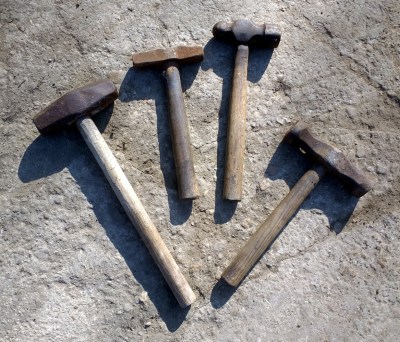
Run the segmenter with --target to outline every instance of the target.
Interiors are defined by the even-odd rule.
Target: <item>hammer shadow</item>
[[[345,226],[352,215],[359,200],[359,198],[353,195],[345,189],[341,182],[329,173],[326,173],[314,190],[310,194],[308,198],[303,202],[299,209],[306,209],[304,210],[316,209],[322,211],[328,219],[331,230],[338,234],[342,231]],[[282,141],[273,155],[265,172],[265,177],[274,180],[281,179],[285,181],[291,189],[302,176],[307,171],[313,166],[312,162],[295,148],[285,141]]]
[[[224,168],[226,149],[226,143],[230,95],[232,83],[234,64],[237,47],[219,40],[213,38],[205,45],[204,50],[205,57],[201,68],[206,71],[212,69],[215,74],[223,80],[221,102],[218,117],[219,122],[217,140],[217,167],[216,178],[214,222],[218,224],[222,224],[227,222],[232,218],[237,206],[237,201],[223,200]],[[263,75],[272,57],[273,49],[266,49],[250,48],[248,72],[248,80],[253,83],[258,82]]]
[[[132,224],[128,218],[97,163],[79,133],[76,129],[67,129],[53,135],[40,136],[34,140],[24,153],[18,169],[18,176],[23,183],[28,183],[55,174],[67,168],[80,187],[83,193],[92,207],[98,221],[103,226],[108,237],[124,259],[134,277],[148,294],[149,298],[155,306],[161,318],[165,323],[169,331],[176,331],[185,319],[190,307],[184,309],[180,308],[174,296]],[[95,121],[100,130],[104,130],[113,110],[109,108],[95,116]]]
[[[171,137],[169,125],[169,120],[167,92],[162,69],[150,70],[137,70],[130,68],[126,74],[121,84],[119,99],[123,102],[127,102],[137,100],[152,99],[155,101],[157,120],[157,133],[159,146],[160,162],[160,166],[163,176],[168,198],[168,202],[170,210],[170,222],[174,225],[180,225],[187,221],[191,213],[193,204],[193,200],[180,200],[178,196],[176,172],[175,168]],[[191,86],[200,66],[197,62],[196,64],[184,65],[180,67],[180,73],[182,86],[182,90],[185,91]]]
[[[211,304],[213,308],[218,309],[224,306],[234,294],[236,292],[237,288],[238,287],[233,287],[228,284],[225,280],[221,278],[218,281],[214,286],[211,293],[210,300]]]

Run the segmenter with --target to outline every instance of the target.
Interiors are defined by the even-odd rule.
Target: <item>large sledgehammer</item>
[[[162,239],[111,151],[94,123],[90,117],[110,105],[118,96],[117,89],[111,81],[106,80],[91,84],[69,92],[51,104],[35,116],[33,120],[40,133],[45,134],[75,123],[122,205],[125,211],[137,230],[167,282],[181,307],[186,307],[195,301],[195,295]]]

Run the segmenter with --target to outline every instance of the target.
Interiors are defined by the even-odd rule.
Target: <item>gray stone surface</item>
[[[1,0],[0,5],[0,160],[1,166],[0,189],[0,341],[397,341],[400,334],[399,271],[400,250],[399,235],[400,124],[399,99],[400,6],[398,0],[327,1],[131,1]],[[105,76],[112,78],[121,90],[113,109],[98,115],[96,122],[198,297],[189,311],[180,309],[77,131],[70,129],[57,135],[40,137],[31,120],[34,114],[66,91]],[[216,280],[242,245],[279,202],[309,165],[299,153],[280,143],[286,131],[299,119],[306,120],[321,139],[337,146],[361,168],[378,179],[375,188],[357,202],[333,178],[327,177],[309,197],[285,230],[235,292]],[[211,28],[219,20],[246,17],[260,23],[266,21],[280,25],[283,31],[280,47],[274,51],[252,50],[249,69],[247,136],[243,200],[236,206],[221,199],[226,123],[234,48],[212,39]],[[178,202],[168,126],[167,105],[162,75],[158,70],[131,71],[130,53],[151,49],[188,43],[205,45],[204,63],[181,68],[197,173],[203,196],[192,204]]]

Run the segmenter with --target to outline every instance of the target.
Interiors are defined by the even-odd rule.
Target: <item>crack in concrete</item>
[[[303,250],[298,251],[296,254],[287,256],[288,257],[277,258],[277,266],[279,266],[279,264],[287,260],[295,259],[299,257],[303,256],[309,252],[311,252],[311,249],[316,246],[321,244],[327,240],[332,235],[328,233],[325,235],[321,235],[323,236],[317,239]]]
[[[360,77],[368,84],[372,85],[376,89],[378,89],[384,93],[388,99],[400,107],[400,99],[397,95],[389,94],[384,85],[377,81],[372,78],[367,71],[365,66],[363,65],[356,59],[350,55],[344,55],[340,54],[340,52],[338,48],[332,40],[333,36],[332,32],[328,29],[324,22],[320,22],[322,27],[325,31],[325,33],[319,32],[314,24],[307,16],[302,13],[298,13],[303,16],[302,17],[306,19],[309,24],[310,28],[314,29],[314,31],[318,32],[321,37],[321,41],[332,48],[335,51],[339,51],[340,56],[347,58],[354,62],[360,69],[359,72],[354,71],[348,64],[346,69]],[[330,39],[328,40],[324,34],[327,34]]]

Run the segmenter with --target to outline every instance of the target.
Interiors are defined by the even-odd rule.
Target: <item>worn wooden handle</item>
[[[95,125],[89,117],[86,116],[78,119],[77,124],[78,128],[101,168],[130,219],[135,226],[141,237],[170,287],[181,307],[188,307],[196,298],[192,290],[169,251],[133,189],[110,149]]]
[[[246,127],[247,82],[247,74],[249,50],[248,46],[243,45],[239,45],[236,56],[235,63],[232,87],[230,103],[230,110],[228,120],[228,128],[226,154],[225,169],[223,197],[229,200],[241,200],[242,196],[243,162],[245,145]]]
[[[179,71],[177,65],[174,63],[169,63],[165,70],[165,76],[167,81],[169,104],[170,125],[172,142],[178,185],[179,199],[195,199],[199,197],[199,191],[194,166],[189,130],[188,122],[185,110]]]
[[[232,262],[223,272],[222,277],[226,282],[232,286],[238,286],[243,279],[250,271],[285,226],[289,220],[312,190],[323,176],[326,170],[321,166],[316,166],[311,170],[307,171],[292,189],[289,193],[280,203],[263,223],[259,227],[253,235],[240,251]]]

